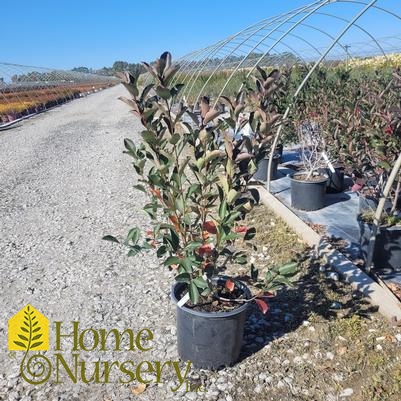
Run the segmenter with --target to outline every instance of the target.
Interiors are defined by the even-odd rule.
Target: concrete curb
[[[260,195],[261,202],[272,209],[278,215],[311,246],[315,246],[318,252],[319,256],[325,257],[327,261],[342,278],[351,285],[353,289],[360,291],[363,295],[367,297],[372,305],[377,306],[380,313],[392,321],[401,321],[401,304],[391,291],[379,285],[369,276],[355,265],[341,253],[324,240],[295,214],[275,197],[271,194],[263,187],[255,186]]]

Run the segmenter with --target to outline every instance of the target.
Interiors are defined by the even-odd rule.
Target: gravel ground
[[[123,154],[123,137],[138,139],[139,125],[123,103],[116,100],[125,90],[119,86],[73,102],[26,121],[20,126],[0,133],[0,275],[2,284],[0,330],[0,401],[91,400],[114,401],[135,399],[148,400],[180,399],[189,400],[249,400],[256,395],[262,400],[367,400],[386,381],[376,374],[399,375],[399,382],[390,382],[391,391],[401,390],[401,329],[389,326],[381,317],[371,312],[361,299],[346,286],[336,282],[328,284],[320,266],[315,262],[308,266],[295,289],[284,292],[272,302],[270,314],[264,317],[253,307],[246,324],[245,341],[241,361],[233,367],[214,372],[191,370],[188,376],[191,385],[207,391],[185,391],[184,385],[175,393],[169,388],[178,384],[177,375],[171,364],[165,367],[157,384],[153,372],[142,375],[150,381],[146,388],[139,388],[137,382],[121,383],[119,379],[127,381],[128,375],[110,367],[109,384],[87,384],[80,380],[74,383],[61,365],[58,381],[55,368],[54,321],[62,321],[63,333],[72,333],[72,321],[78,321],[80,331],[90,328],[122,331],[130,327],[135,334],[146,327],[154,334],[154,340],[146,343],[150,351],[102,351],[97,348],[92,352],[79,351],[80,370],[85,365],[85,376],[88,380],[99,366],[99,381],[105,381],[105,361],[131,361],[135,366],[144,361],[156,362],[177,361],[174,309],[169,297],[171,279],[167,270],[159,267],[155,255],[146,254],[136,258],[127,258],[119,247],[100,239],[105,234],[124,235],[131,226],[148,224],[140,209],[145,200],[141,192],[131,189],[135,182],[128,157]],[[48,381],[38,387],[26,383],[18,371],[24,352],[8,352],[7,347],[7,320],[29,302],[51,321],[50,349],[45,355],[52,363],[53,370]],[[68,366],[73,366],[72,338],[64,338],[62,355]],[[88,332],[83,345],[89,348],[94,340]],[[389,391],[383,400],[396,400]],[[179,367],[182,371],[186,368],[182,362]]]

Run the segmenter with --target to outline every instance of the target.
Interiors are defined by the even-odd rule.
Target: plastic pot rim
[[[301,172],[296,172],[289,174],[288,175],[289,179],[298,183],[308,184],[319,184],[327,181],[328,179],[328,175],[326,174],[319,174],[325,176],[323,177],[326,177],[319,180],[313,180],[309,181],[303,180],[298,180],[294,178],[293,177],[297,175],[301,175],[308,174],[304,171],[299,171]]]
[[[248,308],[250,302],[245,302],[240,306],[231,311],[227,312],[203,312],[194,310],[190,308],[185,307],[185,305],[181,306],[177,304],[179,300],[175,297],[175,291],[177,287],[186,285],[184,283],[176,282],[171,286],[171,299],[176,306],[187,313],[193,315],[200,317],[209,318],[220,318],[231,317],[240,314]],[[251,299],[252,295],[248,287],[243,283],[228,276],[218,276],[211,279],[216,281],[221,280],[226,280],[230,278],[237,283],[240,283],[243,288],[245,295],[247,300]]]

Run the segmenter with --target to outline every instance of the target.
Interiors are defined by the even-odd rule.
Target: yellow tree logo
[[[49,322],[47,318],[29,304],[11,318],[8,323],[8,349],[18,351],[22,350],[26,352],[30,350],[49,350]]]
[[[49,322],[47,318],[29,304],[8,320],[8,349],[14,351],[26,351],[20,365],[20,372],[25,381],[31,384],[36,385],[46,382],[50,376],[51,372],[51,364],[48,358],[43,355],[39,354],[32,355],[27,359],[29,351],[49,350]]]

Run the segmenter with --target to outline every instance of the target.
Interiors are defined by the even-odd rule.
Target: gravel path
[[[26,384],[18,374],[23,352],[18,352],[15,359],[11,359],[6,351],[7,337],[7,320],[28,303],[46,315],[51,322],[64,321],[67,333],[72,331],[71,321],[79,321],[81,330],[92,327],[123,330],[131,327],[135,333],[144,328],[150,328],[155,335],[153,352],[133,352],[128,359],[137,361],[177,359],[173,338],[174,312],[169,300],[169,284],[164,269],[160,269],[164,285],[160,289],[156,280],[157,259],[150,254],[139,258],[127,258],[119,247],[100,239],[106,234],[125,234],[131,226],[145,224],[145,218],[140,210],[143,196],[139,191],[132,190],[133,172],[127,156],[122,153],[124,137],[138,138],[140,126],[124,104],[116,99],[126,91],[118,86],[73,102],[26,121],[20,126],[0,133],[0,249],[1,303],[0,336],[1,351],[0,368],[0,399],[22,400],[67,399],[125,399],[131,395],[129,386],[115,385],[74,385],[69,379],[62,384],[54,384],[54,376],[45,384],[35,387]],[[85,354],[92,360],[114,360],[94,352]],[[116,353],[115,359],[124,361],[122,353]]]
[[[143,372],[157,367],[157,362],[177,361],[174,308],[169,299],[171,277],[166,269],[160,267],[153,253],[130,259],[119,246],[100,240],[106,234],[125,235],[131,226],[148,224],[140,208],[145,200],[142,193],[131,188],[135,183],[134,174],[128,157],[122,153],[124,136],[137,141],[141,127],[118,97],[125,91],[119,86],[70,103],[26,121],[20,126],[0,133],[0,273],[1,281],[0,304],[0,400],[43,401],[92,401],[160,400],[171,399],[227,401],[247,401],[255,396],[262,400],[364,400],[361,383],[366,376],[377,388],[374,374],[386,366],[383,376],[390,377],[400,364],[401,329],[392,328],[377,315],[368,313],[369,319],[341,319],[342,310],[337,318],[328,312],[333,300],[339,301],[351,311],[357,310],[360,300],[346,285],[328,287],[317,263],[298,285],[271,302],[270,314],[264,317],[254,308],[247,320],[242,360],[233,367],[214,372],[191,370],[187,377],[193,386],[201,386],[202,392],[188,391],[182,386],[176,393],[170,390],[180,384],[173,363],[163,366],[158,383],[155,371]],[[45,383],[37,386],[29,384],[20,376],[19,366],[25,352],[8,352],[7,347],[7,320],[29,303],[50,320],[50,350],[45,353],[52,366],[50,377]],[[55,322],[62,322],[62,334],[72,334],[74,322],[78,322],[79,332],[92,328],[98,333],[102,329],[123,331],[129,328],[135,333],[148,328],[154,335],[153,341],[139,342],[150,350],[140,351],[135,343],[130,352],[126,335],[118,351],[113,350],[113,334],[106,343],[105,350],[73,351],[73,338],[62,338],[62,351],[55,350]],[[119,368],[126,361],[125,367],[133,371],[140,365],[143,380],[150,380],[145,389]],[[88,331],[78,347],[90,349],[94,343],[94,332]],[[108,384],[85,383],[94,373],[98,381]],[[78,367],[77,382],[73,382],[75,361]],[[363,369],[367,366],[373,367],[367,377]],[[72,371],[69,375],[58,354]],[[185,363],[176,366],[184,373]],[[374,391],[365,386],[365,392]]]

